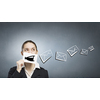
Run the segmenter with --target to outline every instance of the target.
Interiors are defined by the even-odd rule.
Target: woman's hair
[[[31,40],[29,40],[25,41],[22,45],[22,50],[23,52],[24,45],[29,42],[34,44],[36,48],[36,52],[37,50],[38,52],[36,43]]]

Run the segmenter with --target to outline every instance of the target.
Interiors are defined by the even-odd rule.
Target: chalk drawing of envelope
[[[53,55],[51,50],[48,50],[39,55],[40,58],[43,63],[44,63],[52,57],[52,55]]]
[[[82,49],[80,53],[82,55],[86,55],[87,57],[88,53],[88,50],[84,49]]]
[[[88,51],[93,51],[94,49],[93,45],[92,47],[91,45],[88,49],[90,50]]]
[[[64,53],[60,52],[56,52],[55,60],[56,58],[56,60],[65,61],[67,60],[67,55]]]
[[[75,45],[71,47],[67,50],[67,51],[71,57],[75,55],[75,54],[79,52],[79,48]]]

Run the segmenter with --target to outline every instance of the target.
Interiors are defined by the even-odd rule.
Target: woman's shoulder
[[[42,67],[40,67],[40,70],[42,71],[40,71],[45,77],[46,78],[50,77],[48,75],[48,71]]]
[[[47,71],[45,68],[41,67],[40,66],[40,70],[43,71]]]
[[[13,66],[15,67],[11,67],[10,70],[16,70],[17,66]]]

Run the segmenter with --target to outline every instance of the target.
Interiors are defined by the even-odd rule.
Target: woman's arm
[[[48,71],[46,70],[45,78],[49,78]]]
[[[15,67],[13,67],[9,70],[8,74],[8,78],[21,78],[22,77],[21,73],[20,73],[15,69],[17,69],[16,65]]]

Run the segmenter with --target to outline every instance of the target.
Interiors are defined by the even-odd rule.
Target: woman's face
[[[33,54],[37,54],[38,52],[36,49],[35,45],[32,43],[29,42],[25,44],[23,50],[22,54],[23,56],[23,52],[32,53]]]

